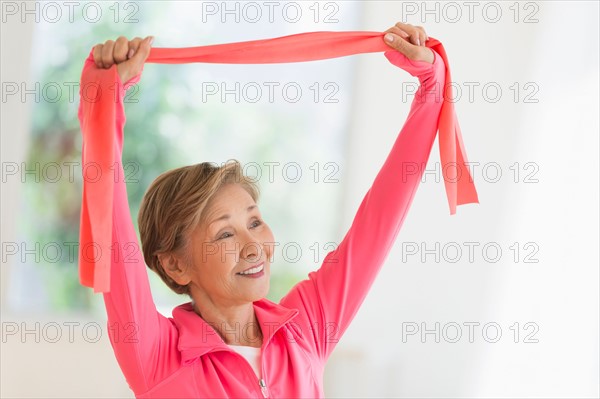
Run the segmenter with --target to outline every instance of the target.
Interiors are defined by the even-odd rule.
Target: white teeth
[[[249,274],[254,274],[259,272],[263,270],[264,269],[264,265],[260,265],[260,266],[247,270],[249,271],[237,273],[240,274],[246,275]]]

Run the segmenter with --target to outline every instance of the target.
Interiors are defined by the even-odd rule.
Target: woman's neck
[[[202,319],[212,326],[214,330],[218,333],[225,343],[229,345],[235,345],[257,347],[261,347],[263,338],[261,329],[255,314],[253,304],[249,303],[241,305],[225,307],[218,307],[209,300],[196,300],[192,299],[192,304],[195,311]]]

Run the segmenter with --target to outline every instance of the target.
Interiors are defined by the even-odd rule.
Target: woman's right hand
[[[116,41],[108,40],[103,44],[97,44],[93,50],[93,55],[95,63],[98,68],[110,68],[113,64],[117,64],[117,70],[123,84],[124,84],[141,72],[145,61],[148,57],[154,36],[149,36],[144,39],[137,37],[130,41],[123,36],[119,36]]]
[[[406,56],[409,60],[416,61],[423,61],[432,64],[435,58],[432,50],[425,45],[428,37],[424,29],[420,26],[415,26],[399,22],[392,27],[385,31],[384,41],[389,46],[397,50]]]

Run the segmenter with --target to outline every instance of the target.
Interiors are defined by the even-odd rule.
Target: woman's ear
[[[181,259],[171,254],[159,254],[158,257],[160,263],[163,268],[164,272],[174,281],[178,284],[184,286],[191,282],[191,278],[188,273],[188,267],[183,263]]]

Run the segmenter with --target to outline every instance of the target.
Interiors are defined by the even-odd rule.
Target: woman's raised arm
[[[114,182],[112,213],[104,216],[112,219],[112,236],[110,254],[105,252],[99,256],[110,256],[110,291],[103,294],[108,318],[108,334],[118,362],[132,390],[138,395],[150,389],[154,381],[161,381],[173,366],[178,366],[178,359],[173,358],[178,351],[168,352],[177,338],[176,330],[169,320],[158,312],[152,298],[146,267],[131,218],[122,163],[123,133],[125,118],[123,101],[125,93],[123,82],[139,74],[145,58],[149,52],[150,40],[143,43],[140,39],[138,53],[129,59],[128,64],[119,68],[112,64],[101,64],[98,59],[94,60],[94,53],[99,54],[97,45],[86,60],[81,76],[79,118],[84,138],[82,156],[84,171],[90,169],[98,151],[112,152],[111,178]],[[112,134],[112,148],[91,148],[95,143],[94,134]],[[92,185],[97,183],[95,177],[84,182],[84,206],[88,206],[85,197],[93,193]],[[95,210],[86,208],[84,215]],[[90,226],[92,231],[99,226]]]
[[[409,114],[388,156],[359,207],[349,230],[337,248],[327,254],[321,267],[316,271],[309,273],[308,279],[300,282],[280,301],[282,305],[304,309],[295,320],[301,325],[303,334],[313,334],[316,354],[324,363],[351,322],[371,287],[394,242],[412,202],[435,139],[443,98],[443,89],[445,78],[445,65],[441,56],[431,49],[423,49],[433,52],[433,62],[411,60],[397,50],[386,51],[385,55],[390,62],[417,77],[421,84],[412,102]],[[427,59],[427,54],[420,50],[414,50]]]

